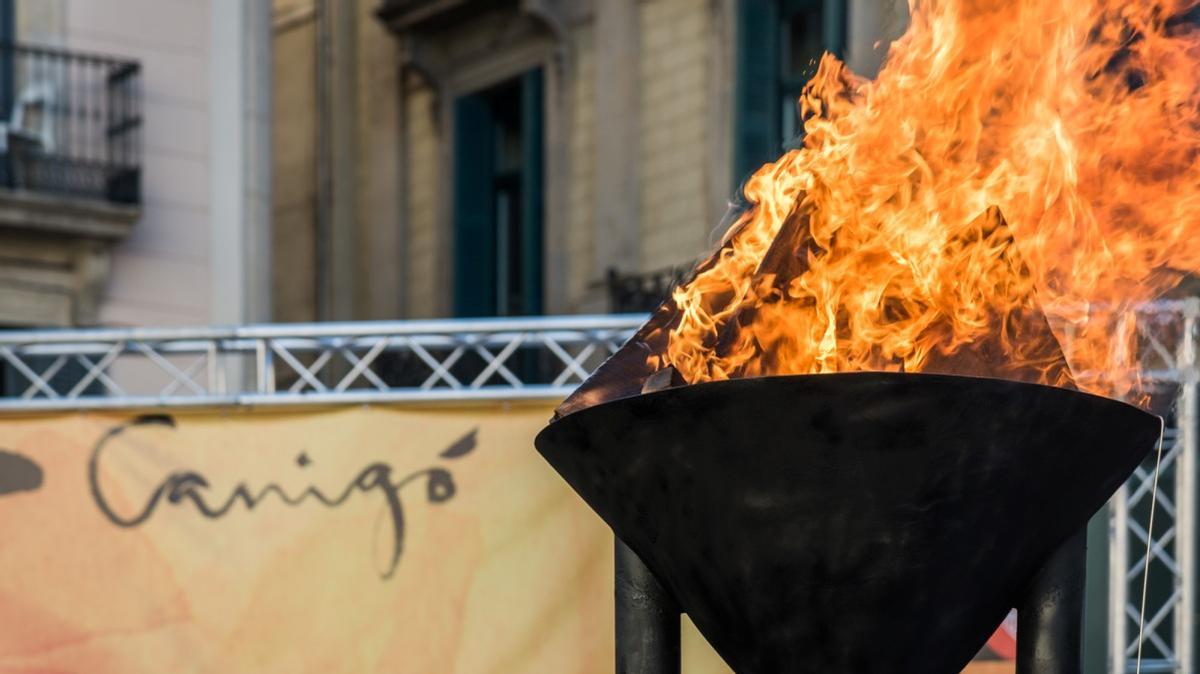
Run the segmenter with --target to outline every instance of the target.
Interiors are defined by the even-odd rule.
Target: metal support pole
[[[1200,313],[1200,298],[1191,298],[1185,301],[1183,328],[1176,365],[1181,377],[1180,392],[1176,409],[1177,441],[1179,445],[1175,479],[1176,529],[1175,549],[1178,572],[1175,579],[1179,602],[1175,608],[1173,642],[1179,674],[1190,674],[1194,671],[1194,631],[1196,560],[1196,528],[1197,416],[1196,326]]]
[[[619,539],[615,539],[615,596],[616,674],[680,674],[680,611],[674,600],[635,553]]]
[[[1107,620],[1109,633],[1108,640],[1109,655],[1107,671],[1113,674],[1125,674],[1128,663],[1127,649],[1129,644],[1126,609],[1129,589],[1127,575],[1129,568],[1129,531],[1128,520],[1129,514],[1128,499],[1129,489],[1127,484],[1122,484],[1110,500],[1109,533],[1109,571]]]
[[[1053,554],[1028,587],[1018,606],[1017,651],[1016,674],[1082,674],[1083,617],[1086,565],[1086,528],[1073,536]]]

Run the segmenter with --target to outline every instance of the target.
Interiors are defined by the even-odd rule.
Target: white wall
[[[257,275],[244,273],[254,260],[244,253],[248,230],[270,213],[255,206],[269,191],[269,143],[263,161],[253,161],[262,148],[251,129],[256,113],[242,114],[236,106],[262,100],[245,94],[246,86],[270,86],[254,79],[245,59],[271,52],[239,47],[254,43],[257,33],[248,38],[239,31],[261,30],[269,41],[269,10],[261,13],[267,19],[262,26],[238,19],[257,5],[270,8],[266,0],[25,0],[18,4],[20,39],[43,44],[51,41],[70,49],[136,59],[142,64],[143,110],[143,214],[130,238],[118,247],[112,261],[110,282],[100,308],[100,321],[107,325],[174,325],[240,321],[260,310],[259,303],[245,299]],[[260,70],[269,74],[269,60]]]
[[[209,3],[205,0],[64,0],[66,47],[137,59],[142,63],[143,109],[143,214],[130,239],[118,248],[113,258],[110,284],[100,311],[101,322],[111,325],[183,324],[207,323],[210,305],[209,280],[211,258],[208,239],[210,162],[209,113]]]

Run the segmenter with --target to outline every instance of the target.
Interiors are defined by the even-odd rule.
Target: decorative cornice
[[[453,21],[460,15],[473,13],[479,10],[481,6],[491,6],[499,3],[493,1],[467,0],[382,0],[375,11],[376,17],[393,32],[399,34]]]

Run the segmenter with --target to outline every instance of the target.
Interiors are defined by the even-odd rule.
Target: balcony
[[[0,44],[0,186],[14,190],[133,206],[140,202],[140,145],[142,121],[140,99],[141,68],[138,62],[42,47]]]
[[[141,137],[142,133],[141,68],[139,62],[48,47],[0,44],[0,249],[8,254],[0,256],[0,325],[37,327],[90,325],[97,320],[98,300],[106,281],[112,247],[130,233],[141,212]]]
[[[610,313],[651,313],[669,296],[671,291],[688,277],[695,265],[691,264],[654,270],[648,272],[623,274],[612,268],[608,270],[606,278]]]

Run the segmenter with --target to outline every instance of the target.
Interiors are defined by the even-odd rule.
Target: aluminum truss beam
[[[302,324],[196,328],[61,330],[0,332],[0,363],[10,388],[0,400],[0,411],[32,411],[225,405],[274,405],[491,400],[551,400],[564,398],[646,320],[645,315],[596,316]]]
[[[1154,456],[1148,458],[1109,503],[1109,575],[1108,594],[1109,671],[1122,674],[1135,673],[1143,579],[1146,568],[1146,551],[1149,546],[1150,586],[1145,613],[1142,673],[1167,672],[1186,674],[1195,673],[1195,594],[1197,570],[1196,546],[1197,408],[1197,323],[1200,318],[1200,298],[1150,304],[1136,315],[1138,349],[1144,389],[1157,401],[1156,410],[1166,415],[1159,483],[1154,494]],[[1156,500],[1155,530],[1148,531],[1148,516],[1151,499]]]

